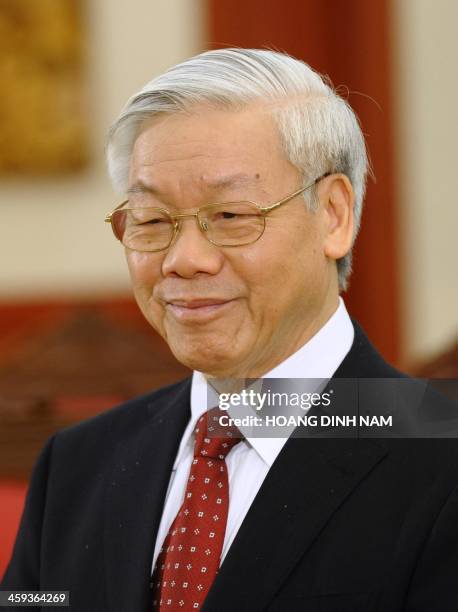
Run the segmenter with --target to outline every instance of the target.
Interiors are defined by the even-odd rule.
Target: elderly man
[[[309,66],[286,55],[270,51],[231,49],[207,52],[182,63],[152,81],[130,100],[111,130],[108,145],[109,170],[114,185],[126,198],[107,218],[125,250],[136,299],[146,319],[166,341],[177,359],[194,370],[193,379],[159,390],[54,436],[44,449],[35,470],[13,557],[4,579],[3,589],[69,589],[72,610],[84,612],[157,610],[256,611],[265,610],[423,612],[458,610],[458,453],[454,441],[296,437],[242,437],[233,428],[224,436],[211,436],[212,418],[207,417],[207,381],[255,378],[322,379],[400,378],[400,374],[384,362],[357,324],[350,320],[339,292],[346,287],[351,267],[351,249],[359,226],[368,167],[363,135],[352,109]]]

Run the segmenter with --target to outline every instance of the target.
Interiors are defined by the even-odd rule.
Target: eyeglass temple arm
[[[104,220],[107,223],[111,223],[112,221],[112,217],[113,213],[125,205],[128,201],[127,199],[120,204],[111,212],[107,214]]]
[[[326,177],[332,174],[331,172],[327,172],[317,178],[310,184],[298,190],[292,194],[281,200],[271,205],[266,207],[262,207],[261,209],[264,213],[269,212],[273,210],[283,204],[289,201],[298,195],[299,195],[312,187]]]

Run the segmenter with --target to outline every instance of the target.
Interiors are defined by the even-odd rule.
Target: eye
[[[151,224],[151,225],[163,223],[167,223],[167,221],[165,218],[161,218],[157,217],[159,218],[155,218],[142,222],[144,224]]]
[[[171,223],[171,219],[168,218],[163,214],[161,212],[144,210],[140,212],[136,211],[132,214],[131,221],[132,224],[138,226],[154,226]]]
[[[217,222],[235,220],[244,220],[248,219],[254,215],[256,215],[256,211],[248,209],[242,210],[244,209],[235,210],[225,209],[220,210],[215,210],[209,217],[212,222]]]

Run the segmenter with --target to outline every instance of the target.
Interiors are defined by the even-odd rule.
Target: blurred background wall
[[[201,50],[204,43],[203,11],[199,0],[155,0],[137,0],[134,6],[125,0],[79,0],[82,8],[85,43],[85,97],[91,162],[86,168],[71,175],[36,177],[24,175],[0,177],[2,224],[0,279],[0,300],[61,298],[65,296],[81,298],[129,292],[122,252],[110,235],[109,227],[103,223],[104,216],[118,203],[105,174],[104,145],[108,128],[128,98],[156,74],[184,58]],[[56,4],[62,0],[50,0]]]
[[[458,213],[457,199],[458,177],[455,167],[458,160],[458,75],[454,67],[458,54],[458,40],[453,31],[453,24],[458,18],[458,3],[453,0],[442,0],[432,3],[427,0],[392,0],[392,55],[395,111],[397,181],[401,253],[400,262],[402,286],[401,310],[402,330],[402,355],[412,361],[432,354],[457,337],[458,307],[457,241]]]
[[[456,359],[458,286],[456,268],[458,218],[456,164],[458,81],[456,72],[458,4],[455,0],[284,0],[280,4],[275,0],[135,0],[81,0],[81,112],[85,120],[86,158],[75,169],[58,173],[0,172],[0,401],[0,541],[0,574],[10,549],[30,467],[43,440],[55,429],[111,406],[119,399],[185,374],[137,313],[132,301],[122,252],[102,218],[117,202],[105,174],[104,145],[106,132],[129,96],[155,75],[184,58],[210,47],[268,45],[294,53],[331,77],[336,86],[348,86],[350,103],[358,110],[368,141],[378,182],[369,186],[367,206],[355,260],[355,272],[346,301],[388,359],[410,370],[442,353],[448,354],[446,372],[455,372],[450,361]],[[16,0],[0,0],[0,27],[2,11],[10,11]],[[64,0],[37,0],[51,7]]]

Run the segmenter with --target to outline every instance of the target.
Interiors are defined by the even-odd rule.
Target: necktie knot
[[[242,438],[240,431],[233,425],[222,427],[219,423],[219,417],[225,413],[216,407],[203,414],[198,421],[195,430],[195,438],[194,457],[198,456],[209,457],[223,460],[229,452]],[[224,431],[224,436],[219,435]]]

